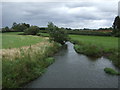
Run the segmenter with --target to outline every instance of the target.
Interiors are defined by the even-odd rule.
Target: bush
[[[91,44],[87,45],[83,44],[85,45],[77,45],[79,44],[75,45],[74,47],[76,51],[76,52],[87,55],[88,56],[97,57],[101,57],[102,56],[102,52],[101,48],[94,45],[89,45]]]
[[[39,31],[39,27],[35,26],[31,26],[31,27],[24,30],[24,34],[27,35],[36,35]]]
[[[57,42],[61,44],[65,44],[65,43],[68,39],[67,31],[66,33],[64,29],[65,28],[59,28],[56,26],[51,22],[49,24],[48,22],[48,27],[50,40]]]
[[[104,68],[104,71],[109,74],[114,75],[120,75],[120,73],[111,68]]]

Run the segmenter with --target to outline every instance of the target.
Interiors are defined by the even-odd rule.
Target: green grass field
[[[70,35],[70,37],[74,40],[76,40],[86,44],[93,44],[99,46],[101,46],[107,49],[118,49],[118,38],[114,37],[110,37],[98,36],[91,36],[77,35]]]
[[[12,48],[18,48],[23,46],[27,46],[38,43],[44,40],[46,40],[42,37],[34,36],[32,36],[28,35],[30,36],[26,35],[17,35],[21,33],[22,32],[11,32],[9,33],[3,33],[2,36],[2,47],[3,49]],[[0,35],[1,37],[1,33]]]

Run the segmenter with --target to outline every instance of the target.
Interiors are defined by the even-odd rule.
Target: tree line
[[[10,29],[8,26],[7,26],[3,28],[2,27],[2,32],[10,32],[11,31],[22,32],[26,29],[30,27],[30,24],[22,23],[18,23],[18,25],[15,21]]]
[[[38,26],[34,26],[29,24],[23,23],[18,23],[18,25],[15,21],[10,29],[8,26],[7,26],[3,28],[2,29],[3,34],[5,32],[25,32],[22,34],[27,35],[35,35],[39,32],[40,28]]]
[[[106,36],[116,36],[116,37],[120,36],[120,17],[118,16],[116,16],[113,23],[112,27],[108,28],[99,28],[98,31],[101,30],[112,30],[112,33],[106,33],[92,32],[87,32],[90,31],[95,31],[97,30],[92,30],[87,28],[81,29],[77,29],[65,28],[61,27],[63,28],[58,28],[58,27],[53,25],[55,30],[56,28],[59,32],[59,29],[64,30],[71,34],[73,33],[74,34],[92,35],[98,35],[103,36],[101,35]],[[39,31],[43,32],[48,33],[49,30],[49,25],[48,26],[48,27],[42,27],[34,26],[29,24],[23,23],[18,23],[18,25],[15,21],[10,29],[7,25],[6,27],[2,28],[2,32],[12,32],[10,31],[19,32],[24,32],[25,35],[31,35],[29,34],[34,35],[36,35]],[[54,24],[52,22],[47,24],[52,24],[50,23]],[[81,31],[86,31],[84,32],[79,32]]]

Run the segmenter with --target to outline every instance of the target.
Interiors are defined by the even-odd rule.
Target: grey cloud
[[[57,25],[61,27],[81,28],[87,27],[88,28],[95,28],[104,27],[108,27],[112,26],[112,23],[114,19],[117,14],[117,1],[113,0],[107,1],[102,0],[98,2],[97,1],[97,0],[93,2],[92,0],[91,0],[88,2],[83,0],[79,2],[43,2],[25,3],[27,2],[19,3],[3,3],[3,9],[2,16],[3,20],[2,22],[3,26],[11,26],[14,21],[19,23],[20,22],[30,23],[30,24],[34,25],[43,26],[47,26],[47,23],[50,21],[54,22]]]

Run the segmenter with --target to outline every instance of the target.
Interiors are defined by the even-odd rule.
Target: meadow
[[[14,48],[18,48],[24,46],[28,46],[41,42],[45,40],[43,37],[40,37],[28,35],[17,35],[21,33],[22,32],[10,32],[8,33],[3,33],[2,36],[2,49]]]
[[[85,44],[93,44],[97,46],[101,46],[105,48],[106,49],[118,49],[118,38],[117,37],[113,37],[99,36],[91,36],[77,35],[70,35],[70,37],[72,40],[76,40]]]

